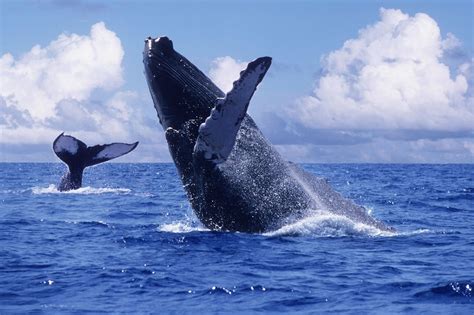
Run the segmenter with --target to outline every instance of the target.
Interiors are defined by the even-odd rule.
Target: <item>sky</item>
[[[226,92],[247,63],[261,56],[272,56],[273,64],[251,101],[249,112],[268,139],[286,159],[296,162],[321,163],[474,163],[474,10],[472,1],[342,1],[124,1],[48,0],[24,1],[0,0],[0,162],[59,162],[52,150],[52,142],[63,130],[90,145],[114,142],[141,142],[135,151],[121,158],[116,162],[171,162],[167,145],[152,102],[143,72],[142,55],[145,37],[169,36],[175,49],[194,63]]]

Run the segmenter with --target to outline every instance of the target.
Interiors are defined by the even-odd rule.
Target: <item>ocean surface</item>
[[[396,228],[397,232],[387,233],[335,216],[312,216],[267,234],[252,234],[210,231],[201,226],[189,205],[173,164],[105,164],[86,169],[82,189],[61,194],[56,187],[65,169],[63,164],[24,164],[2,163],[0,170],[0,314],[27,313],[219,314],[277,313],[300,314],[338,313],[343,314],[474,314],[474,165],[440,165],[308,164],[302,165],[307,171],[327,178],[336,190],[367,208],[373,216]]]

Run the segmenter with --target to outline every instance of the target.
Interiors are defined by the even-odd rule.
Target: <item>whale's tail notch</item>
[[[83,142],[69,135],[65,135],[62,133],[53,141],[53,149],[56,155],[65,163],[66,163],[71,171],[75,169],[83,169],[86,167],[102,163],[129,153],[137,147],[138,142],[130,144],[122,143],[115,143],[100,145],[89,147]]]
[[[248,64],[247,68],[240,73],[240,78],[234,82],[232,90],[226,94],[225,98],[219,99],[206,120],[199,128],[199,133],[194,149],[194,153],[215,164],[219,164],[225,162],[230,154],[235,143],[237,134],[242,121],[246,115],[250,100],[269,68],[271,64],[271,57],[261,57]]]

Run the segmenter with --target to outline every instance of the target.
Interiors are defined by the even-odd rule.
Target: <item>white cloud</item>
[[[62,34],[43,48],[37,45],[28,52],[16,59],[10,54],[3,55],[0,59],[0,109],[2,113],[0,120],[0,160],[7,161],[38,159],[42,161],[56,160],[51,150],[52,141],[62,131],[75,136],[90,145],[111,142],[125,142],[140,141],[141,154],[137,159],[145,158],[149,161],[160,159],[169,160],[169,155],[161,152],[156,155],[154,151],[163,150],[165,141],[159,127],[149,95],[144,99],[134,91],[118,90],[124,82],[122,66],[124,50],[117,35],[106,27],[102,21],[91,26],[90,35]],[[101,90],[100,96],[90,97],[97,90]],[[149,106],[142,106],[143,102]]]
[[[465,65],[455,74],[442,61],[443,53],[460,45],[459,40],[451,34],[444,40],[436,22],[426,14],[420,13],[412,17],[397,10],[380,9],[380,21],[361,30],[357,38],[346,41],[342,48],[328,54],[323,60],[323,74],[316,84],[313,95],[299,99],[296,105],[287,109],[287,113],[294,122],[315,129],[376,130],[393,130],[397,129],[439,131],[471,131],[474,127],[474,107],[472,97],[468,96],[469,83],[468,78],[469,65]]]
[[[474,140],[471,138],[449,138],[434,140],[430,140],[422,139],[410,141],[390,140],[382,138],[377,138],[370,142],[360,143],[348,145],[318,145],[306,144],[276,145],[277,150],[286,158],[294,162],[333,163],[445,163],[474,163]]]
[[[219,57],[212,61],[211,69],[209,71],[209,77],[222,91],[226,93],[232,89],[233,82],[239,78],[240,72],[246,68],[247,62],[236,60],[229,56]]]
[[[3,55],[0,60],[0,70],[1,84],[0,97],[11,97],[16,101],[16,105],[19,109],[28,111],[32,117],[40,121],[55,115],[56,106],[60,101],[69,99],[80,101],[88,99],[92,91],[97,88],[112,89],[121,85],[123,81],[121,65],[124,53],[120,40],[113,32],[107,29],[104,23],[100,22],[91,27],[90,35],[84,36],[74,34],[68,35],[62,34],[47,46],[43,48],[37,45],[17,60],[10,54]]]
[[[450,50],[458,48],[462,46],[462,44],[458,38],[453,34],[451,33],[447,33],[446,39],[442,40],[441,45],[442,50]]]
[[[50,143],[60,131],[72,132],[79,137],[87,135],[98,141],[113,139],[129,139],[138,133],[132,128],[136,121],[142,131],[140,111],[129,106],[138,98],[135,92],[127,91],[115,91],[124,81],[122,74],[122,62],[124,51],[120,40],[115,33],[107,29],[103,21],[91,26],[90,35],[63,34],[43,48],[37,45],[17,60],[10,54],[3,55],[0,60],[0,76],[1,80],[0,97],[0,104],[4,117],[0,122],[2,129],[0,143]],[[92,101],[90,97],[92,92],[98,88],[107,91],[104,101]]]

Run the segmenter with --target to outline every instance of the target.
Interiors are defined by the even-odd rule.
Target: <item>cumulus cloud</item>
[[[474,107],[469,78],[473,62],[463,64],[459,69],[451,70],[443,61],[443,55],[461,45],[459,40],[452,34],[443,39],[438,25],[431,17],[421,12],[411,17],[399,10],[387,9],[380,9],[380,21],[360,30],[357,38],[346,41],[341,48],[328,54],[322,61],[322,75],[316,83],[313,95],[299,99],[294,106],[287,109],[287,113],[294,123],[313,129],[376,130],[414,130],[454,132],[463,131],[472,131],[474,124]]]
[[[90,35],[84,36],[73,34],[68,35],[62,34],[47,46],[43,48],[37,45],[17,60],[10,54],[3,55],[0,60],[1,89],[0,94],[3,98],[10,97],[16,101],[16,105],[19,109],[26,110],[37,120],[42,120],[55,115],[56,106],[60,101],[69,99],[77,101],[83,101],[89,98],[92,91],[97,88],[112,89],[121,85],[123,81],[121,65],[124,53],[121,43],[116,34],[106,28],[105,23],[101,22],[91,26]]]
[[[35,46],[28,52],[17,58],[7,53],[0,58],[0,109],[2,113],[0,120],[0,131],[1,160],[15,160],[19,158],[17,151],[41,150],[46,157],[40,160],[49,160],[54,157],[50,154],[50,146],[54,138],[62,131],[75,136],[90,144],[123,141],[135,141],[140,140],[144,147],[149,147],[148,160],[155,160],[151,150],[153,145],[163,148],[164,140],[160,135],[157,121],[152,106],[141,107],[146,102],[135,92],[120,89],[124,82],[122,64],[124,52],[121,42],[117,35],[106,27],[103,22],[92,25],[89,35],[62,34],[45,47]],[[35,158],[41,155],[31,153],[30,157]]]
[[[340,49],[331,52],[322,58],[322,71],[317,81],[312,95],[300,98],[292,105],[260,116],[258,121],[263,131],[284,157],[295,162],[320,162],[327,163],[344,162],[433,163],[472,163],[474,155],[473,59],[464,53],[461,41],[449,32],[443,39],[438,25],[431,17],[422,13],[410,16],[398,10],[381,9],[379,21],[360,30],[357,38],[346,41]],[[246,63],[228,56],[217,58],[213,61],[209,76],[223,91],[228,91]]]
[[[247,62],[236,60],[229,56],[219,57],[212,61],[211,69],[209,71],[209,77],[222,91],[226,93],[232,89],[233,82],[239,78],[240,72],[246,68]]]

